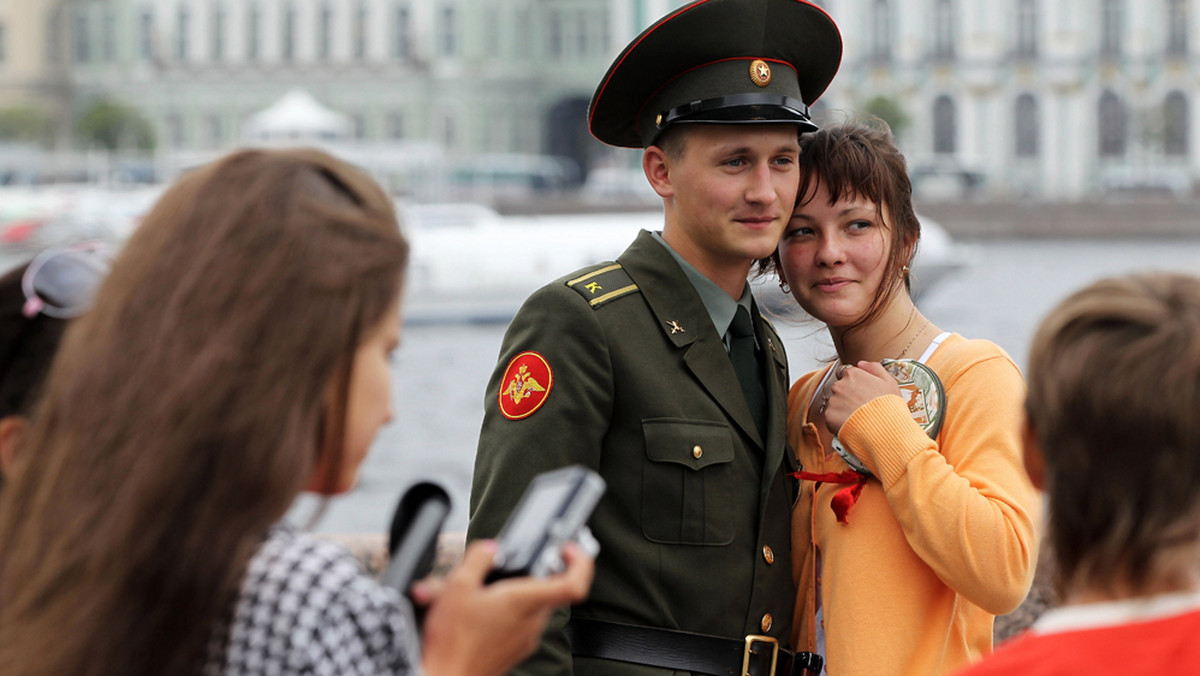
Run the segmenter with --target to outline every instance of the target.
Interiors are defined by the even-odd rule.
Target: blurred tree
[[[84,109],[76,124],[76,133],[79,140],[86,146],[98,146],[111,150],[124,149],[153,150],[155,146],[155,135],[150,123],[134,109],[108,99],[101,98],[94,101]]]
[[[53,122],[48,111],[34,104],[23,104],[6,107],[0,110],[0,141],[33,143],[45,146],[49,145],[53,137]]]
[[[862,109],[864,113],[877,117],[886,122],[897,139],[901,138],[911,122],[911,118],[897,100],[890,97],[880,95],[872,98],[864,103]]]

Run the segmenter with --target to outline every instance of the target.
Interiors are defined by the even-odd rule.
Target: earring
[[[902,275],[900,276],[905,277],[909,276],[910,269],[908,265],[903,265],[901,271]]]
[[[788,284],[784,279],[779,279],[778,285],[782,293],[786,294],[790,294],[790,288]]]

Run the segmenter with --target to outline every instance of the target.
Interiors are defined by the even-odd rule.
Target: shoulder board
[[[638,291],[638,287],[619,263],[612,263],[588,271],[566,282],[567,286],[573,289],[586,299],[593,308],[597,308],[613,300]]]

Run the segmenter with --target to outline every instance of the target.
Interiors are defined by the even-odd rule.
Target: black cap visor
[[[782,95],[766,93],[748,93],[689,102],[656,115],[656,131],[653,135],[654,139],[670,125],[686,123],[745,124],[791,123],[799,125],[798,133],[815,131],[817,127],[811,120],[807,106],[800,100]]]

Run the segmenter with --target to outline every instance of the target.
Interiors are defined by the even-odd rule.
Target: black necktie
[[[763,389],[756,355],[754,330],[750,316],[744,306],[739,305],[728,330],[730,335],[730,357],[750,409],[761,436],[765,440],[766,412],[766,401]]]

